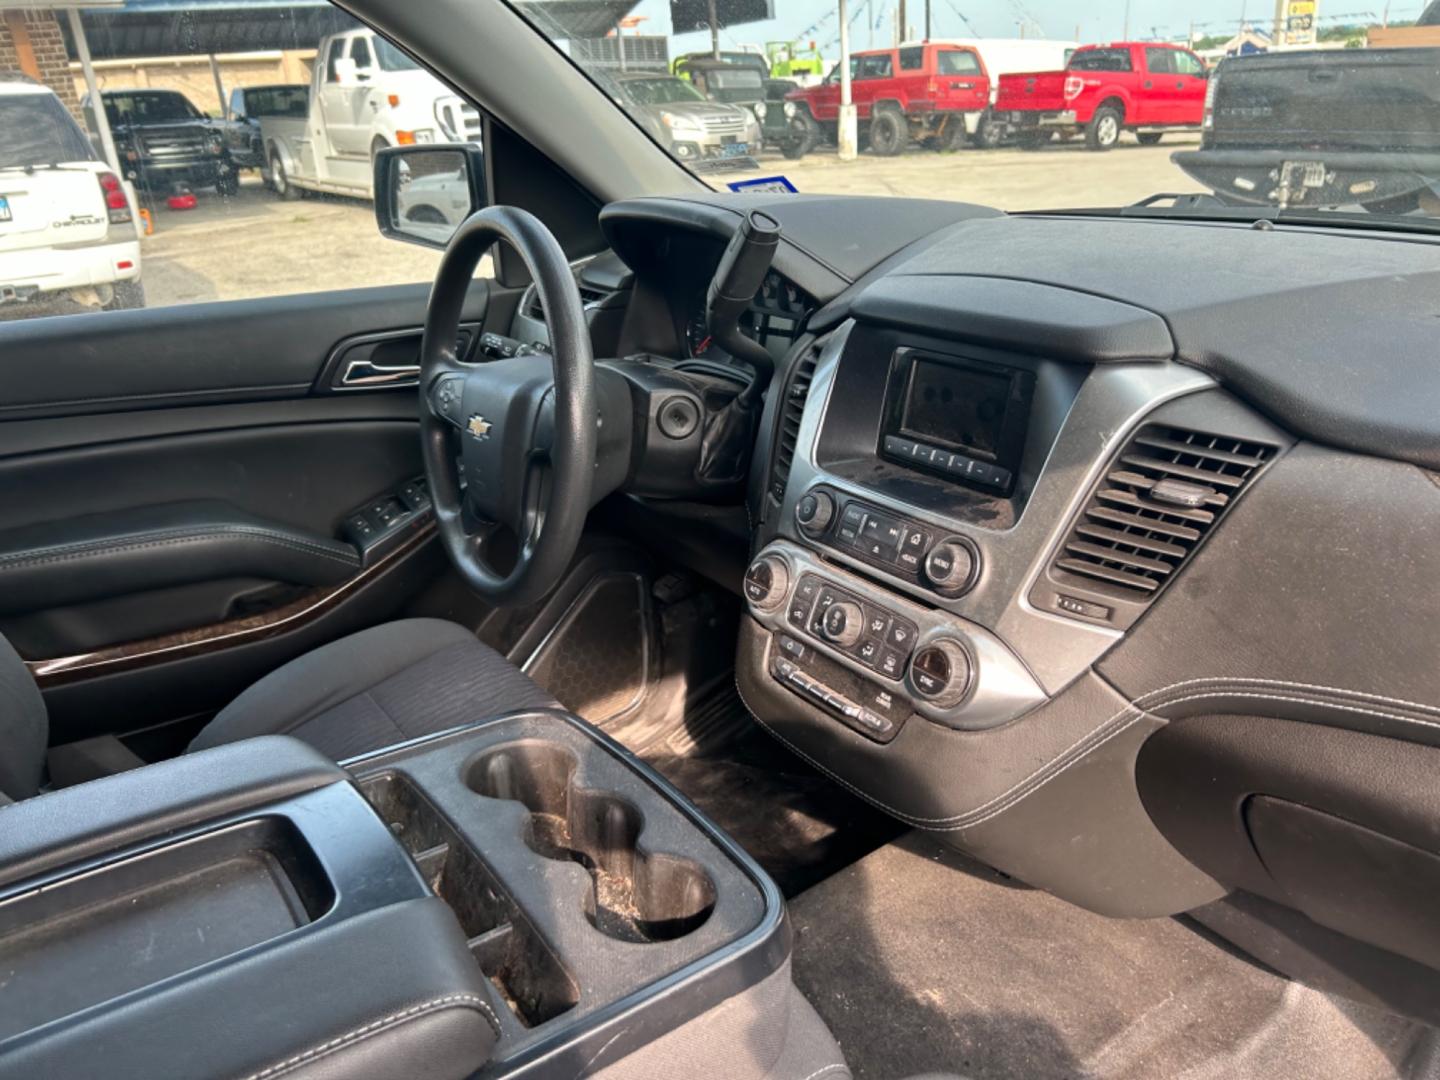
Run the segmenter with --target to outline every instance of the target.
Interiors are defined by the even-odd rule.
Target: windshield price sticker
[[[784,175],[729,182],[727,186],[732,192],[765,194],[780,193],[798,193],[798,189]]]

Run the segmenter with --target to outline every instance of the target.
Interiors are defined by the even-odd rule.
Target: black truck
[[[1172,154],[1175,163],[1226,202],[1288,208],[1361,208],[1378,213],[1401,213],[1435,206],[1440,185],[1440,47],[1284,52],[1225,59],[1210,78],[1200,149]]]
[[[220,194],[233,194],[238,188],[237,170],[225,146],[223,124],[206,116],[177,90],[145,89],[102,91],[103,104],[124,170],[139,188],[165,193],[179,186],[214,187]],[[92,108],[88,96],[84,104],[87,112]]]

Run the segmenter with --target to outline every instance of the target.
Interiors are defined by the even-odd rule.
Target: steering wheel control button
[[[433,411],[449,422],[458,426],[461,422],[466,375],[460,374],[446,374],[437,379],[431,386],[431,402]]]
[[[682,395],[675,395],[663,402],[659,408],[657,415],[657,423],[663,435],[671,439],[680,440],[687,438],[697,430],[700,424],[700,411],[696,404],[689,398]]]
[[[968,654],[958,642],[948,639],[943,639],[925,646],[917,652],[911,664],[910,672],[911,682],[921,696],[940,708],[949,708],[960,703],[968,692],[971,676],[971,665]]]
[[[925,556],[924,575],[931,587],[940,594],[949,597],[960,596],[973,585],[978,565],[978,557],[970,545],[959,538],[951,537],[938,544]]]
[[[801,531],[808,536],[815,537],[821,536],[826,532],[834,518],[836,509],[834,498],[825,491],[809,492],[801,498],[795,507],[795,519]]]
[[[789,574],[785,563],[777,557],[765,556],[753,563],[747,572],[743,586],[746,597],[755,608],[764,612],[776,611],[784,602],[789,586]]]

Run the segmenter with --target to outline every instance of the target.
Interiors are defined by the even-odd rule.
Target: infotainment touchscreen
[[[903,348],[895,354],[887,397],[881,451],[885,457],[972,484],[1009,492],[1022,457],[1034,383],[1033,372],[963,357],[938,355]]]

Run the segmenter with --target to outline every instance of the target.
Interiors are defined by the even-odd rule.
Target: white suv
[[[89,307],[132,308],[144,306],[139,236],[130,200],[120,178],[98,158],[87,136],[53,91],[20,76],[0,76],[0,319],[9,314],[11,305],[65,298]]]

